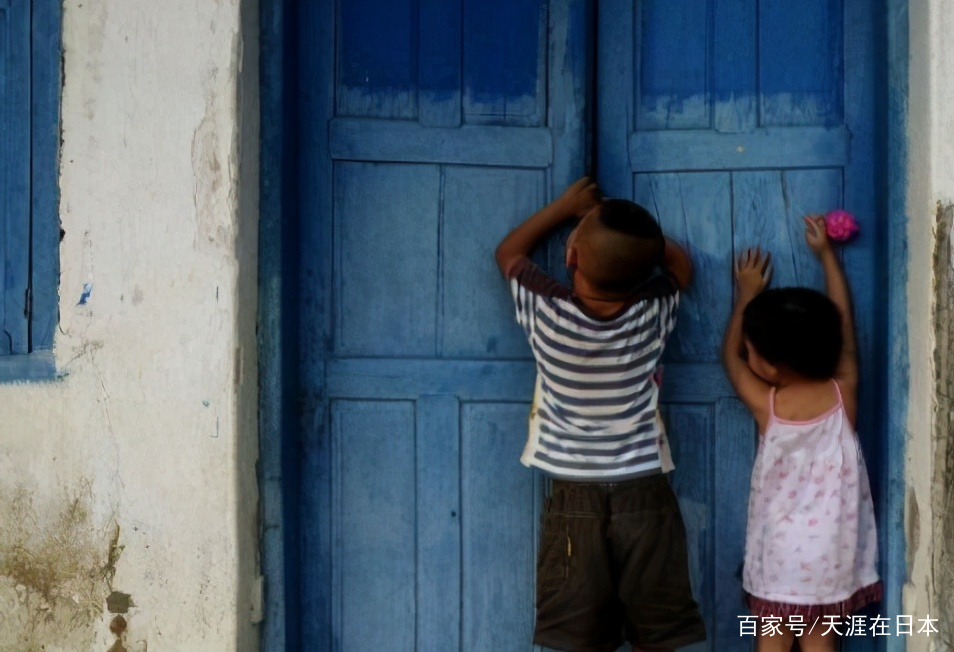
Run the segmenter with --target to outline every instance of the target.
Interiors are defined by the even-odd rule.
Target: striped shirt
[[[524,256],[507,270],[518,322],[527,336],[537,364],[537,380],[528,441],[520,461],[558,478],[581,481],[616,481],[651,473],[667,472],[673,468],[658,408],[657,366],[667,339],[674,328],[679,295],[674,282],[668,274],[661,274],[646,282],[617,314],[604,319],[590,315],[567,288],[551,278]]]

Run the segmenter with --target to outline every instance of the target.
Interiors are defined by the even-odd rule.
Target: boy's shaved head
[[[579,269],[594,286],[606,291],[624,293],[630,291],[646,279],[663,260],[664,240],[662,231],[655,219],[645,208],[627,200],[613,199],[603,201],[597,209],[596,219],[587,220],[575,244],[584,252]]]

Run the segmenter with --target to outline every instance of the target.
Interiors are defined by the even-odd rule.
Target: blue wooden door
[[[749,476],[755,447],[755,424],[726,381],[720,366],[720,340],[733,303],[731,262],[741,249],[758,244],[774,253],[774,284],[823,287],[819,267],[804,244],[802,215],[845,207],[860,218],[864,236],[844,249],[844,263],[853,288],[865,381],[859,427],[870,470],[880,465],[874,396],[880,387],[875,325],[884,319],[876,299],[878,213],[875,209],[874,123],[873,4],[864,0],[604,0],[599,3],[597,146],[600,178],[608,194],[633,198],[657,215],[666,233],[687,245],[697,274],[681,305],[677,330],[667,350],[663,397],[676,466],[673,478],[688,530],[694,590],[708,624],[709,641],[699,649],[726,651],[751,649],[752,640],[740,637],[739,616],[747,613],[741,600],[740,566],[743,554]],[[846,641],[846,649],[874,649],[874,638]],[[877,472],[871,479],[878,494]]]
[[[543,481],[517,461],[526,435],[534,370],[525,337],[514,322],[511,301],[491,255],[502,235],[584,172],[586,39],[592,29],[582,0],[549,3],[544,0],[349,0],[302,11],[311,28],[298,57],[305,69],[299,86],[306,120],[320,123],[312,142],[303,134],[302,218],[302,358],[305,396],[301,605],[303,649],[366,652],[370,650],[503,651],[531,649],[534,607],[534,563]]]
[[[876,278],[873,142],[872,17],[863,0],[601,0],[485,0],[465,3],[446,0],[327,0],[300,4],[294,16],[303,35],[293,49],[296,103],[289,116],[302,132],[292,147],[296,204],[287,208],[299,237],[298,357],[302,440],[292,476],[300,478],[297,551],[302,574],[286,578],[294,603],[289,648],[362,652],[376,649],[493,652],[531,649],[535,549],[544,482],[517,462],[525,438],[534,367],[491,256],[494,246],[509,229],[584,172],[591,160],[608,195],[633,197],[658,215],[666,231],[687,245],[696,267],[696,282],[685,298],[664,374],[665,408],[678,468],[673,477],[689,532],[694,589],[708,622],[710,639],[696,648],[729,652],[752,646],[739,635],[738,616],[743,614],[739,579],[754,432],[750,416],[734,398],[718,364],[721,333],[731,307],[730,259],[739,248],[758,243],[776,252],[776,283],[814,284],[820,279],[801,241],[800,214],[843,206],[861,216],[865,235],[844,254],[857,305],[866,378],[861,423],[870,468],[879,466],[874,425]],[[560,261],[558,241],[539,260]]]

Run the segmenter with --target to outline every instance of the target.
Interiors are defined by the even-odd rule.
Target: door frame
[[[260,541],[264,615],[259,649],[270,651],[302,649],[301,576],[305,570],[300,554],[301,458],[304,445],[300,424],[320,409],[321,396],[302,396],[297,380],[309,351],[302,351],[297,330],[301,310],[310,310],[299,301],[302,267],[295,253],[302,225],[301,215],[320,208],[315,203],[331,205],[330,183],[313,193],[302,193],[304,171],[311,172],[310,180],[327,159],[327,128],[311,118],[316,107],[333,102],[333,81],[319,62],[323,56],[334,56],[334,18],[317,22],[311,12],[325,10],[309,0],[258,0],[260,24],[260,82],[261,112],[258,345],[259,365],[259,449]],[[893,619],[902,612],[902,588],[907,577],[904,517],[907,400],[895,401],[888,398],[909,395],[909,372],[907,302],[907,230],[908,17],[908,0],[876,0],[884,5],[877,36],[883,57],[876,65],[880,102],[875,109],[877,130],[886,137],[877,144],[879,205],[885,206],[885,226],[881,236],[881,253],[885,260],[878,283],[888,304],[884,322],[879,325],[886,373],[878,398],[884,408],[883,465],[878,474],[882,493],[881,553],[885,584],[884,613]],[[881,638],[887,651],[904,650],[904,638],[895,636]],[[320,24],[321,34],[301,35],[299,25]]]

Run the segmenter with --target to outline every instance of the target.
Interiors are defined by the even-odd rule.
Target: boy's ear
[[[567,267],[572,267],[578,265],[578,249],[576,245],[568,245],[566,249],[566,259],[565,263]]]

